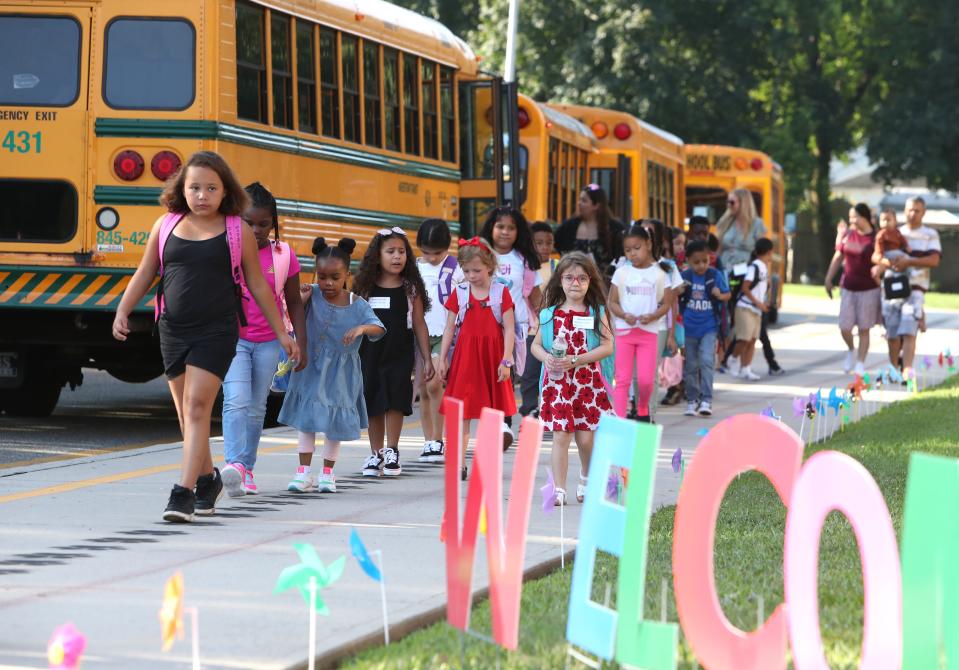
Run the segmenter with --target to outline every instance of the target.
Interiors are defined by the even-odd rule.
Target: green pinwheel
[[[329,610],[319,594],[322,589],[327,587],[339,579],[343,572],[345,566],[346,556],[342,556],[326,567],[321,561],[312,545],[297,543],[294,547],[302,563],[285,568],[281,573],[274,589],[274,594],[281,593],[294,587],[298,588],[305,601],[310,603],[310,577],[315,578],[317,593],[315,607],[316,612],[323,615],[329,615]]]

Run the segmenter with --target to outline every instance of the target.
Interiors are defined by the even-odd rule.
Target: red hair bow
[[[458,240],[459,247],[463,247],[474,246],[481,247],[483,246],[480,237],[477,236],[466,240],[462,239]]]

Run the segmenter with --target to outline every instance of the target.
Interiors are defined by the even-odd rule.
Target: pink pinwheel
[[[71,623],[56,627],[48,644],[47,652],[49,667],[53,669],[74,670],[79,667],[81,657],[86,645],[86,637]]]
[[[555,507],[556,495],[557,497],[555,484],[551,470],[547,467],[547,483],[541,488],[542,500],[542,506],[545,513],[551,513]]]

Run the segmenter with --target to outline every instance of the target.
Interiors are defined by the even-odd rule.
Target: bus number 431
[[[24,131],[15,131],[11,130],[6,133],[0,146],[1,147],[11,153],[21,153],[21,154],[33,152],[40,153],[41,149],[42,132],[31,133]]]

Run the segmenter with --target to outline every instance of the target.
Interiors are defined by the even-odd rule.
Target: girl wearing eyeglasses
[[[577,501],[582,502],[584,498],[594,435],[602,415],[612,412],[608,390],[612,375],[613,334],[605,307],[604,284],[595,263],[583,253],[573,251],[562,258],[546,287],[544,298],[544,309],[539,312],[539,329],[534,339],[531,352],[546,368],[540,376],[541,397],[539,418],[554,435],[551,461],[554,480],[557,485],[556,505],[566,504],[566,487],[569,445],[575,435],[581,466],[576,493]],[[566,354],[562,359],[552,356],[553,342],[566,341]],[[554,379],[558,372],[563,374],[559,379]]]
[[[386,335],[378,341],[364,340],[360,349],[365,400],[369,419],[369,438],[372,453],[363,467],[363,476],[397,476],[403,472],[399,461],[399,440],[405,416],[412,416],[414,355],[415,346],[423,362],[422,379],[427,382],[434,376],[434,369],[430,353],[428,331],[424,316],[431,303],[416,263],[412,248],[404,231],[395,227],[378,231],[371,241],[362,260],[353,285],[354,292],[369,302],[375,314],[386,327]]]

